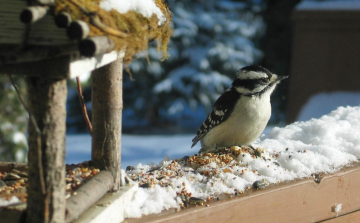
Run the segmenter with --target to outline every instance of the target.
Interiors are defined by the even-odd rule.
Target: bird
[[[199,152],[205,153],[215,151],[218,147],[246,146],[252,148],[251,144],[258,138],[265,128],[271,116],[271,108],[270,97],[276,86],[282,80],[289,76],[279,76],[274,74],[264,67],[256,65],[250,65],[242,68],[238,71],[232,84],[215,102],[212,110],[199,128],[196,135],[192,140],[192,148],[201,140],[201,148]]]

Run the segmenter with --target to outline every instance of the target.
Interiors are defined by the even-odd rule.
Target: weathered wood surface
[[[319,184],[315,183],[313,179],[306,179],[274,186],[266,189],[261,189],[247,194],[243,196],[210,203],[209,207],[202,206],[186,209],[179,212],[163,213],[156,215],[146,216],[140,219],[125,219],[129,223],[152,222],[162,223],[173,222],[225,222],[245,222],[249,223],[268,222],[317,222],[327,220],[330,222],[344,222],[342,221],[336,221],[336,216],[340,216],[353,212],[348,218],[344,217],[343,219],[353,219],[348,222],[358,222],[357,218],[351,216],[360,216],[355,211],[360,210],[360,168],[358,167],[346,168],[336,173],[325,175]],[[337,204],[342,204],[342,210],[338,213],[332,212],[333,207]]]
[[[115,44],[113,40],[105,36],[93,36],[95,37],[90,37],[85,39],[85,40],[80,41],[79,46],[79,50],[81,55],[88,57],[91,57],[97,55],[101,55],[107,53],[115,49]]]
[[[171,211],[161,213],[157,215],[146,216],[140,219],[125,219],[126,223],[155,222],[159,223],[164,222],[244,222],[326,222],[332,223],[357,222],[360,217],[360,191],[358,187],[360,183],[360,166],[343,169],[336,173],[325,175],[319,184],[315,183],[312,179],[307,179],[270,186],[270,188],[257,190],[248,194],[230,199],[222,200],[209,203],[209,207],[204,206],[192,207],[179,212]],[[113,207],[114,197],[118,193],[122,193],[123,187],[117,193],[108,193],[83,214],[75,223],[96,222],[95,219],[103,219],[98,222],[105,222],[106,216],[112,219],[107,209],[108,205],[112,208],[108,210],[120,210],[132,196],[131,194],[124,200],[120,202],[116,201]],[[19,214],[7,213],[16,211],[0,209],[0,220],[5,216],[13,216],[8,223],[18,223],[22,212],[16,212]],[[332,206],[342,203],[342,210],[338,213],[332,212]],[[121,214],[111,211],[112,215]],[[133,193],[136,188],[132,188]]]
[[[81,20],[76,20],[78,21],[71,22],[71,23],[68,28],[67,26],[66,32],[69,39],[70,38],[72,40],[80,40],[85,38],[89,35],[90,31],[90,29],[89,25],[85,22]]]
[[[11,170],[15,169],[21,171],[26,171],[28,170],[28,166],[27,163],[23,163],[7,162],[0,162],[0,172],[11,172]]]
[[[36,77],[27,77],[26,80],[28,89],[28,104],[30,115],[28,126],[29,126],[28,144],[29,148],[28,155],[29,175],[27,191],[28,192],[27,207],[27,223],[40,222],[64,222],[65,218],[65,160],[66,102],[67,90],[66,79],[56,79]],[[38,66],[38,72],[44,76],[52,70],[46,70]]]
[[[22,44],[24,40],[24,36],[26,25],[21,22],[20,17],[21,12],[27,7],[27,2],[24,0],[0,0],[0,44]],[[27,38],[27,43],[33,45],[40,45],[44,46],[55,45],[62,45],[71,43],[66,34],[66,31],[57,27],[54,21],[54,16],[48,14],[43,17],[33,24],[31,26],[29,34]]]
[[[49,9],[49,7],[45,6],[30,6],[23,10],[20,15],[20,19],[23,23],[30,24],[28,23],[33,23],[41,19],[45,16]]]
[[[135,185],[129,185],[125,186],[122,186],[119,191],[115,192],[109,192],[104,195],[101,199],[94,203],[83,213],[76,219],[71,222],[76,223],[119,223],[123,221],[125,217],[125,209],[128,204],[131,200],[138,187]],[[5,208],[0,208],[0,223],[24,223],[25,215],[26,204],[18,206]]]
[[[78,60],[80,56],[79,56],[77,44],[73,43],[73,44],[64,45],[60,46],[42,47],[31,48],[26,50],[22,50],[17,47],[13,45],[9,45],[4,49],[0,53],[0,74],[3,74],[1,70],[8,69],[12,69],[15,71],[11,71],[15,74],[35,76],[39,76],[34,68],[30,67],[36,67],[42,64],[42,66],[46,66],[45,63],[50,60],[58,59],[60,64],[64,58],[58,58],[65,56],[68,63]],[[54,70],[56,72],[49,72],[48,76],[58,76],[58,73]],[[29,71],[25,70],[20,72],[21,67],[28,67]],[[66,73],[59,76],[60,77],[66,77],[68,73]],[[64,69],[69,66],[63,65]],[[13,64],[15,67],[10,66]],[[0,44],[0,50],[2,47]],[[54,64],[54,62],[51,63]]]
[[[91,76],[92,84],[92,123],[93,127],[92,138],[92,162],[95,167],[101,170],[107,170],[111,172],[114,178],[114,185],[112,189],[114,192],[120,189],[121,139],[121,134],[122,112],[123,105],[122,100],[122,57],[116,61],[112,63],[93,71]]]
[[[78,189],[76,191],[76,195],[71,196],[66,202],[66,222],[71,222],[76,219],[85,211],[92,205],[105,195],[108,191],[112,189],[114,182],[112,175],[109,171],[102,171],[93,177]]]
[[[54,19],[55,19],[55,24],[60,28],[65,28],[69,26],[71,24],[72,20],[71,15],[69,13],[65,12],[61,12],[57,14]]]
[[[75,219],[74,223],[118,223],[123,222],[125,215],[125,209],[129,204],[134,194],[137,191],[138,187],[137,185],[127,185],[121,187],[119,191],[115,192],[109,192],[97,202],[94,204],[76,220]]]
[[[39,52],[43,55],[48,55],[49,52],[55,52],[48,49],[42,52],[38,49],[31,53],[29,52],[29,56],[25,56],[11,62],[7,64],[0,64],[0,74],[24,75],[37,77],[41,76],[45,76],[51,78],[73,78],[80,75],[101,67],[112,62],[117,60],[121,60],[124,56],[124,52],[117,52],[113,51],[102,55],[95,56],[90,58],[82,57],[76,54],[74,54],[56,57],[54,62],[54,58],[43,60],[43,56],[37,57]],[[36,68],[40,66],[47,70],[52,71],[44,75],[38,72]],[[72,45],[67,47],[69,48],[64,47],[62,52],[67,52],[73,50],[75,45]],[[14,58],[9,55],[9,59]],[[29,59],[34,60],[29,62]],[[1,54],[0,57],[1,60]]]
[[[353,212],[334,218],[327,220],[321,222],[325,223],[358,223],[360,219],[360,211],[356,211],[354,212]]]

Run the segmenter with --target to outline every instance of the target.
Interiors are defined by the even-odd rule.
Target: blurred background
[[[166,155],[180,156],[189,152],[196,153],[197,149],[190,151],[191,140],[217,98],[230,86],[237,70],[244,66],[255,64],[260,65],[279,75],[290,75],[289,80],[283,81],[272,96],[272,116],[268,126],[280,126],[297,121],[305,121],[311,118],[317,118],[340,106],[358,106],[360,102],[359,66],[360,52],[360,0],[320,0],[316,1],[286,0],[166,0],[173,14],[172,24],[174,32],[168,47],[170,56],[167,60],[161,61],[156,42],[150,43],[147,51],[137,56],[127,67],[131,72],[124,70],[123,97],[124,102],[123,119],[123,159],[133,163],[145,160],[133,160],[134,153],[141,154],[143,158],[152,159]],[[0,161],[25,161],[27,148],[26,137],[27,116],[7,76],[0,76],[0,135]],[[90,158],[91,141],[82,114],[77,93],[75,80],[69,79],[68,83],[67,118],[67,149],[72,158],[67,158],[67,162],[80,162]],[[83,74],[81,78],[84,97],[91,118],[91,87],[90,74]],[[21,77],[14,77],[23,95],[26,95],[26,87]],[[172,153],[170,149],[175,150],[183,153]],[[164,148],[157,144],[167,144]]]

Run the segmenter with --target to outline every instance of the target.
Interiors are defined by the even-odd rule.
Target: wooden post
[[[92,80],[92,122],[93,126],[92,143],[92,161],[94,166],[102,170],[107,170],[111,172],[114,178],[114,185],[112,189],[114,191],[119,190],[120,186],[121,142],[121,134],[122,112],[123,105],[122,100],[122,58],[119,58],[118,60],[93,71],[91,76]]]
[[[28,106],[30,111],[28,144],[29,144],[28,160],[29,168],[29,177],[27,211],[27,223],[40,222],[64,222],[65,218],[65,133],[66,127],[65,123],[66,117],[66,104],[67,90],[66,79],[53,79],[45,77],[47,70],[38,69],[40,73],[44,73],[44,77],[27,77],[28,95]]]

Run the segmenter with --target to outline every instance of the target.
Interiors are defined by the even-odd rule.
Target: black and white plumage
[[[201,141],[202,148],[199,152],[206,152],[214,150],[218,147],[226,147],[238,145],[243,145],[248,146],[257,139],[265,128],[271,115],[271,111],[270,96],[279,82],[287,77],[280,77],[266,69],[260,66],[248,66],[239,70],[231,87],[224,92],[217,100],[214,105],[212,112],[207,117],[199,129],[196,136],[192,141],[192,147],[196,145],[198,141]]]

